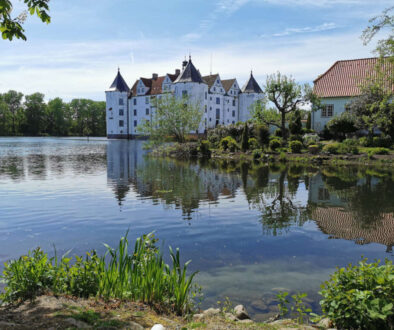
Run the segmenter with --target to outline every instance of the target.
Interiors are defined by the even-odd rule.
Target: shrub
[[[290,149],[292,153],[301,153],[302,148],[303,146],[301,142],[296,140],[295,141],[291,141],[289,144]]]
[[[370,156],[377,155],[387,155],[391,152],[390,151],[388,148],[384,148],[380,147],[378,148],[374,148],[368,151],[368,155]]]
[[[368,147],[372,146],[372,140],[369,138],[364,136],[364,137],[359,138],[359,140],[358,141],[360,146],[364,147]]]
[[[234,152],[240,149],[237,143],[232,137],[228,136],[222,139],[221,140],[219,144],[221,149],[225,151],[228,150],[231,152]]]
[[[305,134],[303,137],[303,144],[306,146],[308,146],[312,144],[316,145],[320,140],[318,135],[316,134]]]
[[[269,139],[270,135],[269,128],[266,126],[260,125],[256,125],[254,129],[254,134],[260,146],[263,147],[269,144]]]
[[[252,153],[252,156],[254,160],[257,160],[261,158],[262,154],[262,150],[258,149],[254,149]]]
[[[338,152],[341,154],[349,154],[349,153],[353,154],[357,154],[359,153],[358,146],[357,148],[358,141],[355,139],[345,139],[341,144],[340,142],[339,147]]]
[[[319,151],[319,147],[318,145],[314,145],[312,144],[308,146],[308,149],[309,153],[313,154],[317,154]]]
[[[259,147],[259,145],[256,138],[249,138],[248,142],[250,150],[251,149],[258,149]]]
[[[210,144],[208,140],[202,140],[200,141],[199,142],[198,147],[197,149],[199,154],[204,157],[208,158],[212,157],[211,156]]]
[[[331,154],[338,154],[339,152],[339,146],[340,144],[336,142],[337,143],[332,143],[326,144],[323,148],[323,152],[325,152]]]
[[[242,135],[241,144],[241,149],[244,153],[245,152],[249,149],[249,131],[247,123],[245,123],[244,128]]]
[[[372,142],[372,146],[375,147],[379,147],[390,148],[392,145],[392,140],[390,136],[386,135],[386,136],[373,137]]]
[[[272,151],[276,151],[277,149],[281,147],[282,143],[280,139],[276,138],[274,139],[273,139],[269,142],[269,146]]]
[[[342,140],[346,135],[347,134],[356,132],[357,130],[354,117],[348,112],[345,112],[340,115],[330,120],[327,124],[327,128],[334,138]]]
[[[319,134],[320,137],[324,140],[330,140],[334,137],[333,136],[330,131],[327,127],[326,124],[323,129]]]
[[[366,259],[362,259],[357,266],[350,265],[345,268],[337,268],[337,271],[324,283],[320,292],[324,299],[320,301],[323,313],[331,320],[332,320],[337,328],[348,329],[392,329],[394,318],[394,269],[391,261],[386,260],[384,265],[379,265],[380,261],[368,264]]]
[[[277,137],[281,137],[283,138],[281,129],[279,128],[275,130],[274,135]],[[289,135],[289,131],[286,127],[285,133],[287,137]]]

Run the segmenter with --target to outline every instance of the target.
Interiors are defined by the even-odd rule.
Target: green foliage
[[[281,147],[282,143],[281,139],[277,138],[272,139],[269,143],[269,146],[272,151],[276,151],[277,149]]]
[[[248,141],[249,149],[257,149],[259,148],[259,144],[257,140],[258,139],[252,137],[251,139],[250,137]]]
[[[374,156],[372,155],[388,155],[390,152],[390,150],[386,148],[378,147],[379,148],[375,148],[368,150],[368,157],[371,158]]]
[[[259,160],[261,158],[262,154],[262,150],[260,149],[254,149],[252,153],[252,156],[254,160]]]
[[[317,154],[319,151],[320,150],[318,145],[310,144],[308,147],[308,151],[312,154]]]
[[[290,149],[292,153],[301,153],[302,148],[303,146],[301,142],[296,140],[297,141],[291,141],[289,144]]]
[[[307,118],[306,129],[310,130],[311,128],[311,112],[308,112]]]
[[[197,148],[198,152],[202,157],[209,158],[211,157],[210,142],[207,140],[200,140]]]
[[[234,312],[234,308],[233,303],[230,299],[230,298],[226,296],[224,300],[225,301],[217,301],[217,303],[220,309],[221,313],[225,314],[226,313],[232,313]]]
[[[221,149],[225,151],[228,150],[231,152],[234,152],[240,149],[237,143],[232,137],[228,136],[222,139],[221,139],[219,144],[220,148]]]
[[[304,324],[304,322],[308,320],[308,315],[312,310],[305,305],[303,299],[307,297],[307,293],[298,293],[291,296],[292,300],[291,302],[288,298],[289,292],[279,292],[276,296],[279,301],[278,305],[280,316],[283,318],[289,314],[296,317],[299,324]]]
[[[244,128],[242,135],[241,142],[241,149],[244,153],[245,152],[249,149],[249,131],[247,123],[245,123]]]
[[[350,113],[346,111],[341,114],[342,115],[337,116],[330,120],[327,124],[327,128],[335,139],[343,140],[347,134],[353,133],[357,131],[357,129],[354,116]]]
[[[310,144],[317,145],[319,142],[319,136],[316,134],[307,134],[303,136],[303,144],[306,146],[312,145]]]
[[[159,144],[164,142],[168,136],[174,137],[177,142],[182,143],[186,142],[186,135],[197,130],[199,126],[203,112],[199,104],[195,104],[187,97],[179,99],[169,94],[165,94],[161,99],[156,98],[154,102],[155,112],[154,112],[150,121],[145,120],[137,127],[137,131],[142,134],[150,137],[150,140],[154,141]]]
[[[333,321],[336,327],[348,329],[391,329],[394,321],[394,269],[391,261],[386,260],[384,265],[380,265],[380,260],[372,263],[368,263],[366,258],[360,261],[357,266],[349,265],[345,268],[337,268],[337,271],[323,284],[320,293],[323,297],[320,303],[324,314]]]
[[[337,142],[333,143],[326,144],[323,148],[323,152],[325,152],[331,154],[358,154],[359,150],[357,146],[352,140],[348,139],[349,140],[346,140],[342,143]]]
[[[254,135],[257,140],[260,147],[264,147],[268,145],[269,143],[269,139],[270,135],[269,128],[265,125],[256,124],[254,128]]]
[[[283,151],[281,151],[279,157],[279,161],[282,162],[286,162],[287,160],[287,156],[285,152]]]
[[[25,20],[28,12],[31,15],[36,15],[40,18],[42,22],[46,23],[50,23],[49,8],[48,4],[50,0],[23,0],[27,10],[21,13],[16,17],[11,17],[13,10],[13,6],[11,0],[0,0],[0,30],[3,39],[7,39],[11,41],[15,37],[19,39],[26,40],[25,32],[22,25]]]
[[[298,135],[302,134],[302,129],[301,114],[299,110],[296,110],[294,113],[294,117],[293,115],[291,122],[290,120],[289,129],[290,133],[294,135]]]
[[[105,244],[107,251],[103,257],[99,258],[95,252],[88,253],[85,258],[76,256],[74,265],[70,265],[71,258],[64,256],[58,259],[56,255],[51,259],[39,248],[18,259],[6,263],[1,278],[5,282],[6,286],[0,298],[4,303],[11,304],[18,303],[28,299],[32,300],[39,295],[48,292],[71,294],[80,297],[99,296],[107,299],[111,298],[130,299],[150,304],[159,304],[164,307],[181,314],[189,313],[193,308],[192,295],[198,291],[192,282],[196,272],[187,277],[187,267],[190,261],[181,265],[179,249],[173,250],[170,246],[170,255],[172,262],[172,267],[164,263],[162,255],[156,246],[157,240],[152,233],[136,239],[134,250],[129,253],[129,244],[127,235],[120,240],[118,247],[114,249]]]

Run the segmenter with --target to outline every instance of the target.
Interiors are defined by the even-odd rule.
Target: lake
[[[180,247],[183,262],[191,259],[190,270],[200,270],[196,280],[202,286],[205,297],[201,307],[209,307],[228,296],[234,304],[243,303],[256,320],[263,320],[275,312],[275,294],[280,290],[309,293],[307,302],[315,311],[319,311],[319,286],[339,266],[357,262],[362,255],[371,259],[393,259],[394,227],[394,170],[385,169],[330,166],[318,168],[281,164],[266,166],[259,164],[249,165],[224,161],[186,162],[148,157],[142,147],[143,142],[99,139],[47,138],[0,138],[0,262],[15,258],[38,246],[53,254],[53,244],[60,253],[72,249],[72,254],[82,254],[92,248],[104,253],[103,243],[115,246],[128,229],[130,239],[154,231],[168,258],[167,246]]]

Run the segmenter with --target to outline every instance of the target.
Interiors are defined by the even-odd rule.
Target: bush
[[[384,148],[380,147],[378,148],[374,148],[368,151],[368,156],[370,157],[374,155],[387,155],[391,152],[390,151],[388,148]]]
[[[199,154],[204,157],[208,158],[212,157],[211,156],[210,144],[208,140],[202,140],[198,142],[200,143],[199,144],[197,149]]]
[[[232,137],[228,136],[222,139],[221,138],[219,145],[221,149],[225,151],[228,150],[231,152],[234,152],[240,149],[237,143]]]
[[[70,294],[81,297],[96,296],[106,298],[129,299],[162,307],[181,315],[191,312],[193,305],[192,296],[195,292],[192,283],[195,273],[186,276],[188,262],[181,266],[179,250],[174,251],[169,247],[172,266],[166,265],[159,250],[156,246],[157,239],[152,234],[144,235],[136,240],[133,251],[129,251],[129,243],[127,235],[120,240],[118,247],[114,249],[106,245],[107,252],[103,257],[99,258],[94,251],[84,258],[78,256],[74,265],[70,266],[71,259],[64,256],[60,258],[55,257],[50,259],[47,254],[38,248],[31,253],[14,260],[5,263],[3,274],[0,278],[5,284],[4,293],[0,294],[0,300],[7,304],[16,304],[28,299],[33,300],[36,296],[48,292]]]
[[[249,131],[247,123],[245,123],[244,128],[242,135],[241,144],[241,149],[243,152],[247,152],[245,151],[249,150]]]
[[[290,133],[294,135],[298,135],[302,134],[302,129],[301,114],[299,110],[296,110],[292,119],[290,122],[289,127]]]
[[[340,154],[350,154],[348,153],[354,154],[358,154],[359,152],[358,145],[357,147],[358,141],[355,139],[346,139],[341,143],[339,144],[339,148],[338,150]]]
[[[281,139],[275,138],[273,139],[269,142],[269,146],[272,151],[276,151],[277,149],[281,147],[282,143]]]
[[[274,135],[277,137],[281,137],[283,138],[281,129],[279,128],[275,130]],[[285,132],[286,136],[289,136],[289,130],[286,128]]]
[[[340,143],[336,142],[337,143],[332,143],[326,144],[323,148],[323,152],[325,152],[331,154],[338,154],[339,152],[339,147]]]
[[[327,124],[327,128],[331,134],[332,134],[335,139],[339,139],[341,140],[348,134],[356,132],[357,130],[354,117],[349,113],[345,112],[340,115],[330,120]]]
[[[394,269],[391,261],[386,260],[384,265],[379,265],[379,261],[368,264],[366,259],[362,259],[357,266],[350,265],[345,268],[338,268],[336,272],[324,283],[320,292],[324,299],[320,301],[323,313],[331,320],[332,320],[337,328],[348,329],[391,329],[394,325]]]
[[[249,146],[249,148],[255,150],[253,149],[258,149],[259,147],[259,145],[256,138],[249,138],[248,142]]]
[[[296,140],[295,141],[291,141],[289,144],[290,149],[292,153],[301,153],[302,148],[303,146],[301,142]]]
[[[309,153],[313,154],[317,154],[319,151],[319,147],[318,145],[314,145],[312,144],[308,146],[308,149]]]
[[[358,142],[360,146],[364,147],[368,147],[372,146],[372,140],[369,138],[364,136],[364,137],[359,138]]]
[[[390,136],[386,135],[386,136],[373,137],[372,141],[372,145],[373,147],[377,147],[390,148],[392,145],[392,140]]]
[[[303,137],[303,144],[306,146],[308,146],[312,144],[315,145],[320,141],[319,136],[316,134],[305,134]]]
[[[261,147],[267,146],[269,143],[269,139],[270,135],[269,128],[266,126],[260,125],[256,125],[254,129],[254,134],[258,142]]]
[[[252,155],[253,159],[256,160],[260,159],[262,155],[262,150],[258,149],[254,149],[256,150],[253,150]]]

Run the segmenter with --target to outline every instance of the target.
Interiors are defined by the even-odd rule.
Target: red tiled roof
[[[159,77],[156,79],[152,79],[152,86],[150,91],[149,92],[150,95],[154,95],[161,94],[162,92],[162,84],[165,78],[165,76],[161,76],[163,77]]]
[[[320,97],[333,97],[356,96],[361,94],[360,89],[360,85],[365,82],[366,79],[375,77],[375,68],[378,63],[378,58],[366,58],[364,59],[360,59],[337,61],[323,74],[314,81],[314,92]],[[389,68],[393,71],[392,64],[388,61],[384,61],[384,70]],[[392,90],[394,90],[394,86],[390,86]]]
[[[137,87],[139,80],[140,82],[141,79],[145,86],[149,88],[149,89],[145,95],[154,95],[161,94],[162,92],[162,84],[166,76],[161,76],[156,79],[148,78],[141,78],[137,80],[136,81],[131,89],[131,93],[130,93],[129,97],[137,95]],[[178,76],[177,74],[167,74],[171,81],[175,81]]]

